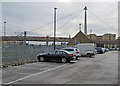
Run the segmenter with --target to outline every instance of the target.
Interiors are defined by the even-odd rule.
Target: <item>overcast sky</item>
[[[118,34],[118,2],[70,2],[70,0],[67,0],[67,2],[3,2],[2,5],[2,16],[3,22],[6,21],[6,34],[8,35],[12,35],[19,34],[24,31],[27,31],[28,35],[45,36],[53,36],[53,11],[54,7],[57,7],[57,36],[62,37],[68,37],[68,35],[71,35],[72,38],[79,30],[79,25],[77,24],[81,23],[82,25],[82,27],[81,28],[84,33],[84,7],[87,6],[88,8],[87,13],[88,25],[87,27],[88,33],[89,35],[91,29],[93,31],[91,32],[99,35],[103,34],[108,33]]]

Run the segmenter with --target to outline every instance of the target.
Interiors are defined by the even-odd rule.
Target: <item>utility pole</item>
[[[69,39],[71,39],[71,35],[69,33]]]
[[[69,42],[71,38],[71,37],[70,33],[69,36]]]
[[[90,30],[90,40],[92,37],[91,36],[92,34],[92,30]]]
[[[49,36],[46,36],[46,44],[48,47],[48,43],[49,39],[48,41]]]
[[[85,5],[84,11],[85,9],[85,17],[84,28],[84,32],[86,36],[87,34],[87,10],[88,10],[86,6]]]
[[[79,30],[81,31],[81,24],[79,24]],[[80,44],[81,42],[81,33],[80,34]]]
[[[56,12],[57,8],[54,8],[54,51],[55,49],[55,44],[56,32]]]
[[[81,24],[79,24],[79,31],[81,31]]]
[[[24,32],[24,44],[26,44],[26,36],[27,32],[25,30]]]
[[[6,36],[6,22],[4,22],[4,36]]]

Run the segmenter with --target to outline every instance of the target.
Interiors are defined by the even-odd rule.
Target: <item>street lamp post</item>
[[[91,34],[92,36],[92,30],[90,30],[90,41],[92,39]]]
[[[57,8],[54,8],[54,51],[55,49],[55,44],[56,32],[56,12]]]
[[[81,24],[79,24],[79,29],[81,32]]]
[[[84,11],[85,9],[85,17],[84,28],[84,32],[86,36],[87,34],[87,10],[88,10],[86,6],[85,5]]]
[[[6,22],[4,22],[4,36],[6,36]]]
[[[24,32],[24,43],[26,46],[26,36],[27,32],[25,30]]]

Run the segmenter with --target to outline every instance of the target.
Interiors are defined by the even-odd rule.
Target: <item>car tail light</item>
[[[69,55],[72,57],[73,57],[73,55]]]
[[[78,53],[80,52],[75,52]]]

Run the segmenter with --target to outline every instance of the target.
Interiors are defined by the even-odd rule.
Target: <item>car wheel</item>
[[[62,63],[66,63],[67,61],[67,59],[63,57],[61,60]]]
[[[80,57],[76,56],[76,60],[78,60],[78,58]]]
[[[42,62],[46,61],[45,60],[44,57],[39,57],[39,61]]]
[[[87,57],[91,57],[91,54],[89,53],[88,52]]]

